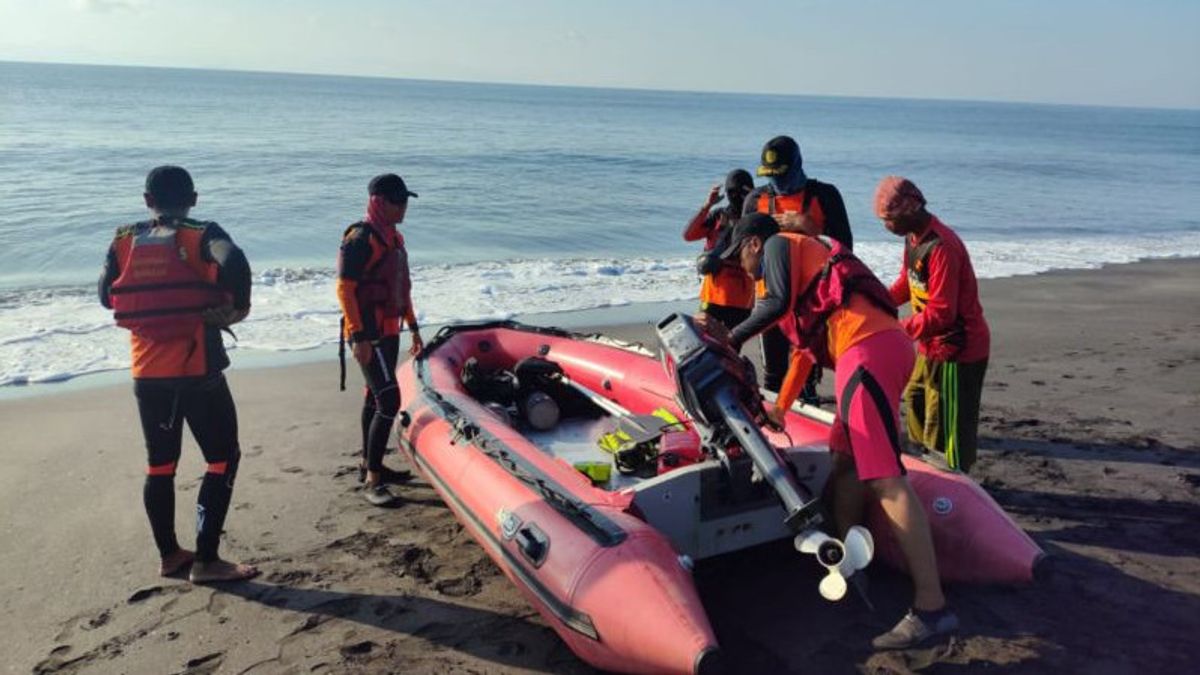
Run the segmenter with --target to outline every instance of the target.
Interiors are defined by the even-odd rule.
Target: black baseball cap
[[[765,240],[779,232],[779,226],[775,219],[766,214],[758,213],[752,213],[743,216],[734,224],[731,236],[730,243],[720,255],[720,259],[729,259],[739,252],[746,239],[752,236],[757,236]]]
[[[744,193],[748,193],[754,188],[753,179],[749,172],[743,169],[734,169],[727,174],[724,184],[724,190],[727,195],[736,191],[740,191]]]
[[[802,159],[799,146],[795,140],[788,136],[778,136],[771,139],[764,145],[761,155],[761,164],[757,170],[757,176],[778,176],[786,174],[793,165],[802,165]]]
[[[184,168],[173,165],[164,165],[153,168],[147,175],[145,183],[145,192],[153,198],[156,207],[163,208],[176,208],[190,206],[195,192],[193,180],[188,172]]]
[[[378,195],[395,204],[401,204],[407,201],[409,197],[418,197],[417,193],[409,191],[403,179],[398,175],[389,173],[376,176],[370,182],[368,188],[369,195]]]

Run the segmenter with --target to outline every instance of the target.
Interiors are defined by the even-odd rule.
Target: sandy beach
[[[398,509],[376,510],[359,497],[355,478],[360,392],[354,371],[350,391],[339,393],[333,349],[327,362],[275,368],[238,369],[228,374],[238,407],[244,457],[222,547],[226,556],[256,563],[264,573],[254,581],[214,588],[161,577],[141,502],[144,455],[130,384],[0,402],[0,460],[0,634],[5,635],[3,668],[12,673],[592,673],[565,648],[418,476],[398,490],[405,503]],[[983,404],[982,447],[975,477],[1055,559],[1052,576],[1027,589],[951,586],[949,596],[964,622],[961,636],[934,648],[873,655],[868,640],[900,616],[908,599],[908,580],[879,566],[870,571],[874,613],[853,599],[834,606],[819,599],[814,582],[783,546],[766,546],[698,568],[698,586],[727,657],[740,673],[863,672],[1178,673],[1200,666],[1200,297],[1200,260],[1186,258],[986,281],[981,290],[994,341]],[[179,469],[177,519],[182,542],[190,542],[203,460],[189,437]],[[599,329],[618,337],[652,343],[650,325],[627,323]],[[613,309],[612,324],[622,324],[622,309]]]

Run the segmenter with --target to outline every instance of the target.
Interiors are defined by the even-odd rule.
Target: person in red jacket
[[[365,217],[346,229],[339,252],[336,291],[343,316],[343,337],[351,343],[353,356],[361,367],[366,385],[361,416],[362,446],[360,477],[364,482],[366,500],[376,506],[390,506],[397,500],[385,486],[385,477],[398,474],[383,467],[383,456],[401,401],[395,374],[399,353],[401,323],[408,324],[412,338],[409,354],[418,355],[423,345],[411,297],[411,280],[404,240],[397,227],[405,218],[409,198],[417,197],[397,174],[383,174],[371,179],[368,188],[369,199]]]
[[[967,249],[957,234],[926,209],[926,199],[914,183],[904,177],[888,176],[878,185],[874,200],[875,212],[889,231],[905,239],[901,273],[889,289],[896,304],[911,303],[913,312],[901,325],[919,347],[918,359],[904,396],[908,411],[907,428],[909,440],[932,452],[943,452],[948,467],[967,472],[976,460],[980,399],[990,351],[990,332],[979,300],[978,285]]]

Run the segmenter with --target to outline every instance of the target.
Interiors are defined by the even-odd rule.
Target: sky
[[[252,70],[447,80],[765,93],[1049,102],[1147,107],[1200,108],[1200,0],[766,0],[755,3],[702,0],[457,0],[440,2],[405,0],[0,0],[0,60]]]

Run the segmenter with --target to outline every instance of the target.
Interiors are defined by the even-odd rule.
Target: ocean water
[[[871,215],[870,200],[875,183],[888,172],[908,175],[924,189],[932,210],[964,236],[980,277],[998,277],[1159,257],[1200,255],[1200,112],[961,102],[608,90],[250,73],[0,63],[0,385],[52,382],[128,366],[127,339],[95,299],[95,280],[114,227],[146,216],[140,197],[146,171],[159,163],[181,163],[193,173],[201,197],[193,216],[220,222],[247,252],[256,276],[252,315],[238,329],[237,349],[271,353],[324,349],[337,339],[332,267],[341,232],[363,212],[366,182],[374,174],[395,170],[419,193],[403,226],[414,268],[415,302],[425,324],[691,299],[699,286],[691,264],[698,247],[681,241],[680,232],[713,185],[732,167],[754,168],[763,141],[784,132],[800,140],[809,175],[836,184],[845,196],[860,255],[887,281],[899,270],[900,244]]]

